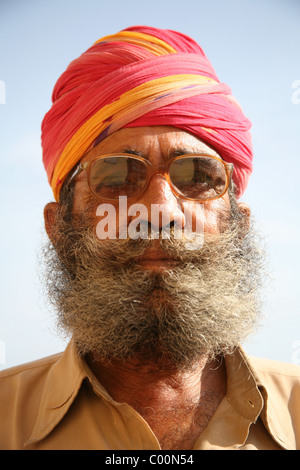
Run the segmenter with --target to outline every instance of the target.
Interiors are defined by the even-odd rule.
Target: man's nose
[[[175,226],[183,229],[185,224],[185,218],[184,213],[178,199],[172,191],[169,184],[163,175],[158,174],[153,176],[144,194],[138,202],[146,206],[148,217],[148,221],[151,225],[152,230],[160,231],[165,227]]]

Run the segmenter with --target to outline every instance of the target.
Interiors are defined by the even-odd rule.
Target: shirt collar
[[[81,386],[83,380],[86,376],[86,372],[81,359],[78,354],[72,340],[68,345],[65,351],[60,358],[51,368],[46,379],[37,417],[32,433],[29,439],[25,443],[25,447],[41,440],[47,436],[63,418],[76,397]]]
[[[280,384],[274,391],[274,383],[271,387],[267,379],[269,374],[262,373],[252,364],[253,360],[247,357],[245,353],[241,349],[240,351],[256,383],[257,388],[262,396],[264,405],[261,411],[260,416],[265,427],[276,443],[285,450],[294,450],[295,448],[294,436],[290,435],[287,428],[286,430],[286,420],[284,429],[282,423],[284,419],[283,416],[288,409],[288,402],[286,402],[286,408],[284,411],[278,400],[278,389],[280,389]]]
[[[111,399],[99,382],[95,384],[96,377],[89,372],[89,368],[78,354],[72,340],[59,359],[51,368],[46,379],[38,413],[32,433],[29,439],[25,443],[25,447],[45,438],[65,416],[76,397],[85,378],[89,379],[94,389],[100,390],[104,399]],[[259,376],[255,374],[246,355],[242,349],[238,348],[233,354],[225,357],[227,373],[227,399],[235,410],[245,422],[245,441],[248,433],[249,426],[261,416],[265,426],[273,439],[284,449],[293,449],[292,445],[285,435],[277,418],[266,387]]]

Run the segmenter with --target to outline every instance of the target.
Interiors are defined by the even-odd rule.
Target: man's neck
[[[137,360],[131,360],[125,364],[117,361],[107,365],[93,359],[91,354],[88,359],[88,364],[98,379],[115,401],[126,403],[133,407],[146,421],[156,436],[163,449],[192,449],[201,432],[205,429],[226,392],[226,370],[224,361],[209,361],[206,357],[202,358],[187,371],[181,371],[170,368],[162,368],[155,364],[142,364]]]

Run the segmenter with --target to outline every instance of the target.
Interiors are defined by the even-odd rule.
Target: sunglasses
[[[109,154],[100,156],[89,162],[82,162],[76,167],[71,179],[77,176],[81,171],[85,170],[87,174],[87,179],[90,190],[95,197],[110,201],[115,201],[121,196],[125,196],[129,199],[136,199],[143,195],[147,188],[152,177],[157,174],[163,176],[170,186],[173,193],[178,197],[183,199],[201,202],[212,200],[222,197],[226,192],[231,183],[231,179],[233,171],[233,164],[225,162],[220,158],[205,154],[190,154],[173,157],[163,166],[154,165],[143,157],[127,154]]]

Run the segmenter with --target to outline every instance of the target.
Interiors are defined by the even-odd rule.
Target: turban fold
[[[183,34],[173,31],[143,26],[135,26],[99,40],[78,58],[72,62],[58,80],[52,94],[52,107],[45,116],[42,125],[43,162],[56,200],[59,200],[60,189],[68,174],[90,148],[117,130],[126,127],[165,125],[173,126],[191,133],[215,149],[225,161],[234,163],[233,179],[237,187],[237,195],[241,196],[247,185],[252,169],[252,149],[250,131],[251,123],[245,116],[239,104],[232,95],[229,87],[220,81],[202,49],[194,40]]]

